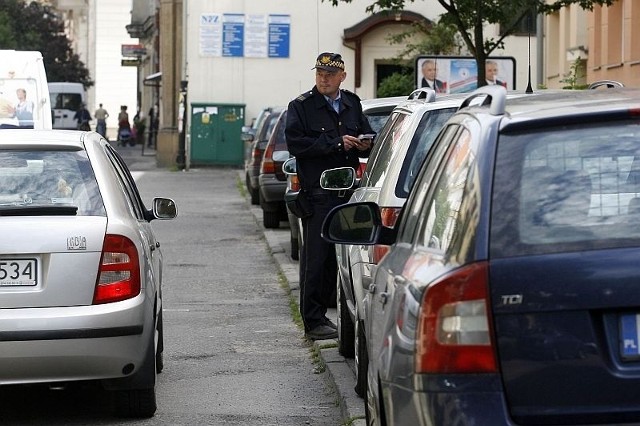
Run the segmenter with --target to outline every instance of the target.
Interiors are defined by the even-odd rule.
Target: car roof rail
[[[407,99],[410,100],[419,99],[423,99],[427,102],[434,102],[436,98],[436,93],[433,89],[429,88],[420,88],[415,90],[409,95]]]
[[[623,83],[613,80],[601,80],[591,83],[588,87],[588,89],[595,89],[604,86],[608,88],[621,88],[625,87]]]
[[[471,95],[464,99],[458,110],[468,107],[472,105],[472,101],[483,96],[484,100],[478,105],[483,106],[489,105],[490,107],[489,111],[491,115],[503,115],[505,112],[507,89],[500,85],[487,85],[479,88],[472,92]]]

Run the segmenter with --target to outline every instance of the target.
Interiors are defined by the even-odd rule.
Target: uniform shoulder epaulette
[[[309,98],[313,95],[313,92],[311,91],[307,91],[298,96],[295,100],[301,102]]]
[[[348,95],[352,96],[360,100],[360,98],[357,94],[346,89],[340,89],[340,90]]]

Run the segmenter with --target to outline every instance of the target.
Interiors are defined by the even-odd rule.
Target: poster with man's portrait
[[[474,90],[478,87],[477,80],[478,72],[475,58],[462,56],[419,56],[416,60],[416,74],[415,78],[416,88],[430,88],[439,93],[466,93]],[[488,84],[498,84],[510,90],[515,89],[516,78],[515,57],[490,57],[486,59],[485,72]]]

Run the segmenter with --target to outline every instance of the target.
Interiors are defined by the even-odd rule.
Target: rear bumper
[[[496,375],[484,374],[472,375],[419,375],[414,377],[415,389],[410,389],[393,385],[389,386],[391,402],[387,407],[392,407],[392,416],[396,419],[411,419],[416,421],[412,423],[425,426],[436,425],[461,424],[469,425],[516,426],[510,418],[502,389]]]
[[[54,308],[37,308],[0,310],[0,374],[0,384],[19,384],[121,378],[129,376],[136,372],[143,363],[147,347],[153,341],[154,325],[153,305],[146,303],[143,294],[136,298],[126,301],[103,305]]]
[[[278,207],[284,204],[284,196],[287,186],[287,182],[278,180],[274,177],[265,177],[262,174],[259,178],[259,184],[261,196],[261,204],[265,203],[268,204],[273,204]]]

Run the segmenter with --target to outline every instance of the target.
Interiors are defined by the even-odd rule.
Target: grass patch
[[[242,180],[239,176],[236,181],[236,186],[238,190],[243,197],[247,197],[248,193],[243,181]]]
[[[346,421],[342,423],[342,426],[349,426],[353,425],[356,420],[366,419],[366,416],[355,416],[345,420]]]

